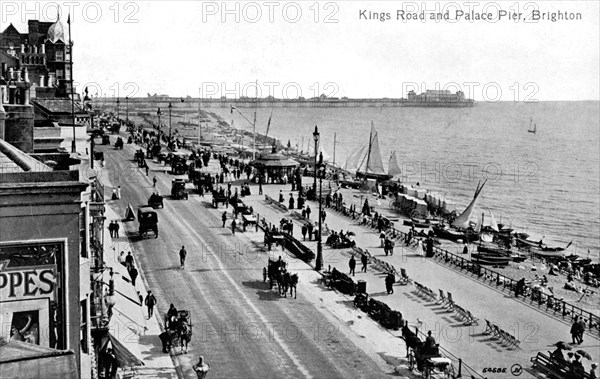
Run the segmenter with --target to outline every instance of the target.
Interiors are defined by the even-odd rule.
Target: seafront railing
[[[526,285],[524,289],[521,293],[526,301],[536,305],[540,309],[556,317],[559,317],[565,320],[573,321],[576,316],[585,322],[590,332],[595,332],[600,334],[600,317],[590,312],[554,296],[546,294],[539,288]],[[465,258],[433,245],[433,257],[440,262],[462,271],[470,273],[488,285],[493,286],[502,290],[515,291],[517,280],[495,271],[475,263]],[[362,219],[362,214],[342,204],[332,202],[329,208],[347,217],[357,220]],[[385,227],[387,234],[391,234],[399,239],[406,240],[407,234],[391,226]],[[378,224],[372,219],[363,220],[364,225],[376,228]]]

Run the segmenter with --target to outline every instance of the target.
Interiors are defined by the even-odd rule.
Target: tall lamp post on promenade
[[[159,141],[160,143],[161,133],[161,116],[162,114],[159,106],[157,110],[158,124],[158,129]]]
[[[117,106],[117,121],[121,122],[119,121],[120,115],[120,100],[118,97],[116,102]]]
[[[127,125],[129,121],[128,116],[128,97],[126,97],[126,123]]]
[[[316,198],[316,194],[317,184],[316,186],[317,178],[317,156],[318,146],[320,135],[317,125],[315,125],[315,129],[313,133],[313,137],[315,142],[315,157],[314,162],[315,160],[314,174],[313,193],[313,195],[314,193]]]
[[[315,266],[316,271],[321,271],[323,265],[322,246],[322,185],[322,181],[325,171],[325,166],[323,163],[323,158],[322,153],[319,153],[319,162],[318,166],[319,176],[319,196],[316,200],[319,202],[318,225],[317,255],[316,259]],[[315,164],[315,172],[317,171],[317,167]]]
[[[169,142],[171,139],[171,117],[172,105],[170,101],[168,106],[169,112]]]

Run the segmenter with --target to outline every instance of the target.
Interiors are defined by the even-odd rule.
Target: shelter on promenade
[[[250,162],[251,166],[256,168],[258,177],[263,178],[263,183],[282,183],[284,176],[288,176],[288,180],[292,179],[295,168],[299,166],[298,162],[280,153],[276,153],[275,148],[273,148],[273,152],[269,154],[263,154],[257,159]]]

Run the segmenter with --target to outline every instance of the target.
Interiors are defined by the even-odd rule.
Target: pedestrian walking
[[[583,342],[583,336],[585,332],[585,327],[586,325],[584,319],[583,321],[583,317],[581,317],[578,321],[578,334],[577,336],[578,344],[582,344]]]
[[[222,215],[222,227],[224,228],[226,225],[227,216],[227,212],[225,210]]]
[[[132,252],[129,252],[125,259],[125,264],[129,272],[132,266],[133,268],[134,259],[131,253]]]
[[[294,209],[294,205],[295,201],[293,197],[293,194],[290,193],[289,203],[289,207],[287,208],[292,209]]]
[[[181,249],[179,252],[180,259],[180,263],[181,269],[184,269],[185,267],[185,260],[187,255],[187,251],[186,251],[184,246],[183,245]]]
[[[119,232],[120,226],[117,222],[116,220],[114,223],[114,236],[115,238],[119,238]]]
[[[135,283],[138,276],[138,270],[134,267],[132,266],[130,270],[129,269],[129,273],[131,280],[132,284],[135,288]]]
[[[149,168],[146,162],[145,164],[145,168],[146,176],[150,175],[149,174]]]
[[[385,233],[381,232],[380,233],[380,247],[384,247],[385,241],[386,236]]]
[[[121,188],[119,185],[117,188],[117,198],[120,199],[121,199]]]
[[[139,305],[142,306],[144,302],[143,296],[140,291],[137,291],[137,292],[139,299]]]
[[[321,214],[321,218],[322,222],[325,222],[326,215],[326,211],[323,209],[322,208]]]
[[[282,190],[280,190],[279,197],[279,203],[283,203],[284,201],[284,196],[282,192]]]
[[[393,287],[392,287],[395,282],[395,277],[393,273],[391,272],[389,272],[385,279],[385,281],[386,289],[388,294],[394,294]]]
[[[464,245],[464,247],[462,253],[463,254],[468,254],[468,246],[466,242]]]
[[[235,235],[236,224],[236,220],[234,219],[233,218],[231,225],[232,234]]]
[[[301,228],[301,233],[303,237],[303,240],[306,240],[306,236],[308,229],[306,225],[307,224],[303,224]]]
[[[389,252],[390,256],[393,256],[394,245],[395,245],[394,241],[390,239],[388,239],[388,254]]]
[[[145,301],[145,305],[147,306],[148,312],[148,319],[150,319],[153,315],[154,306],[155,306],[157,302],[155,297],[149,289]]]
[[[361,270],[361,272],[367,272],[367,268],[368,260],[366,255],[364,254],[362,255],[361,256],[361,262],[363,266]]]
[[[155,176],[153,176],[153,187],[156,187],[157,180]]]
[[[210,365],[204,362],[204,358],[200,355],[198,363],[193,366],[193,369],[199,379],[204,379],[210,369]]]
[[[355,271],[356,261],[354,257],[354,255],[352,255],[349,262],[350,272],[348,273],[354,276],[355,275]]]
[[[307,228],[308,236],[310,242],[312,239],[313,230],[313,226],[312,223],[308,223]]]
[[[111,221],[108,226],[109,231],[110,233],[110,237],[113,238],[114,236],[114,221]]]
[[[579,329],[580,327],[578,318],[577,314],[574,319],[574,321],[570,330],[570,333],[572,337],[572,344],[578,344],[579,338],[578,339],[579,333]]]
[[[116,187],[113,187],[113,190],[111,199],[113,200],[117,200],[118,198],[117,194],[117,190]]]
[[[306,211],[306,215],[307,219],[310,219],[311,210],[309,206],[307,204]]]

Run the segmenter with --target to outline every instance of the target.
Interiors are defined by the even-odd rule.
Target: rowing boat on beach
[[[490,265],[507,266],[512,259],[510,257],[494,255],[474,253],[475,254],[471,254],[471,261],[483,265]]]

